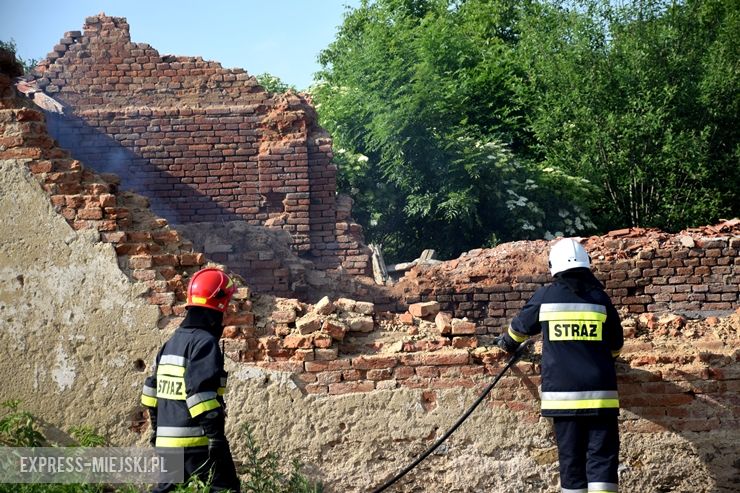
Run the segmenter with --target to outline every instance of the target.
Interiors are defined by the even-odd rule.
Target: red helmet
[[[186,306],[199,306],[219,311],[224,313],[233,295],[236,290],[236,286],[230,277],[220,270],[211,268],[201,270],[194,274],[190,281],[187,292],[187,301]]]

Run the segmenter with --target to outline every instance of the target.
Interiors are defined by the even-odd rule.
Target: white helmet
[[[576,240],[570,238],[566,238],[559,241],[551,248],[549,256],[549,265],[551,273],[554,276],[559,273],[570,269],[579,268],[590,268],[590,257],[582,245]]]

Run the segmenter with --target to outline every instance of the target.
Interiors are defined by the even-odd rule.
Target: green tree
[[[5,50],[8,52],[12,53],[15,58],[21,65],[24,73],[30,72],[37,63],[37,60],[33,59],[23,59],[18,56],[17,51],[17,47],[15,41],[11,37],[10,41],[6,41],[0,40],[0,49]]]
[[[365,225],[369,240],[385,244],[387,258],[412,259],[425,248],[435,248],[444,256],[451,256],[494,239],[535,238],[550,232],[569,230],[571,234],[589,224],[584,211],[577,206],[586,200],[591,187],[580,179],[577,187],[549,188],[556,183],[574,181],[550,165],[550,173],[527,159],[530,135],[525,127],[524,108],[519,105],[513,88],[518,72],[516,53],[518,18],[523,7],[508,1],[382,0],[375,2],[364,1],[360,7],[348,13],[335,41],[320,56],[319,82],[312,90],[323,125],[332,133],[338,152],[341,189],[354,195],[359,220]]]
[[[289,90],[296,92],[296,88],[295,87],[284,82],[278,77],[266,72],[255,76],[259,84],[265,89],[270,92],[275,93],[283,93]]]
[[[717,220],[720,216],[737,214],[740,179],[738,125],[739,84],[738,75],[738,48],[731,35],[740,31],[740,3],[722,0],[675,2],[648,0],[618,4],[604,0],[589,0],[574,2],[548,2],[537,6],[520,24],[521,36],[518,51],[523,73],[521,83],[516,85],[520,104],[529,108],[529,124],[535,137],[534,150],[545,163],[591,180],[602,189],[596,204],[602,227],[631,225],[655,226],[673,230]]]

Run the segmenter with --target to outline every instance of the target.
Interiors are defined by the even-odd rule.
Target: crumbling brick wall
[[[322,269],[342,269],[351,274],[367,274],[370,267],[368,250],[363,244],[361,231],[336,204],[336,168],[332,161],[331,137],[318,126],[315,110],[299,94],[270,95],[242,69],[224,69],[217,63],[189,57],[162,56],[148,44],[131,42],[127,20],[103,15],[87,18],[83,32],[69,31],[36,70],[36,85],[65,106],[64,114],[48,113],[50,133],[75,157],[100,172],[114,172],[121,177],[122,187],[148,196],[153,210],[173,223],[204,223],[242,220],[252,224],[280,228],[290,233],[293,249]]]
[[[672,235],[654,230],[621,230],[602,237],[592,237],[585,242],[592,257],[596,277],[603,282],[615,305],[633,313],[674,311],[689,314],[730,311],[736,308],[740,299],[740,231],[735,220],[721,232],[709,228]],[[508,324],[538,288],[551,280],[547,267],[548,242],[510,242],[494,249],[468,252],[458,259],[431,266],[416,267],[399,282],[392,295],[377,299],[383,308],[395,311],[404,310],[408,305],[422,301],[438,301],[443,309],[460,318],[466,317],[477,322],[479,334],[497,334]]]

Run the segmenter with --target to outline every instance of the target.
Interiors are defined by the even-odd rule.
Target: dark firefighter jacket
[[[189,309],[186,319],[159,351],[155,361],[154,374],[146,379],[141,398],[142,404],[149,408],[156,431],[156,447],[185,447],[208,446],[208,438],[222,438],[224,421],[224,395],[227,375],[223,368],[223,355],[218,346],[218,340],[221,334],[221,314],[212,310],[197,307]]]
[[[543,416],[612,415],[619,413],[616,372],[614,362],[623,344],[623,333],[618,313],[600,283],[589,270],[580,268],[566,271],[558,275],[554,282],[537,290],[518,315],[514,318],[508,331],[504,336],[504,342],[514,348],[529,337],[543,332],[541,405]]]

